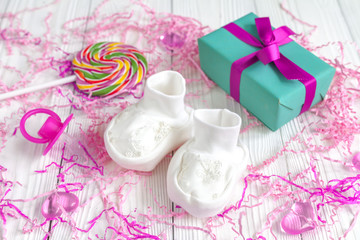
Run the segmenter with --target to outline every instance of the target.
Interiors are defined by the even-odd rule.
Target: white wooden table
[[[149,174],[127,171],[119,167],[105,154],[101,137],[109,121],[120,109],[121,100],[115,98],[113,105],[100,108],[101,102],[93,109],[96,117],[86,114],[83,110],[91,105],[73,108],[68,98],[57,94],[58,87],[21,98],[0,102],[0,165],[7,169],[1,173],[2,180],[0,191],[2,200],[0,211],[13,212],[13,216],[6,215],[6,225],[0,218],[2,239],[116,239],[115,232],[107,227],[126,226],[125,222],[118,223],[112,211],[102,215],[88,232],[72,231],[76,228],[87,230],[92,226],[89,222],[107,209],[115,208],[127,218],[130,222],[134,220],[148,228],[140,230],[163,239],[247,239],[262,236],[270,239],[360,239],[360,222],[356,222],[352,231],[343,237],[360,208],[358,205],[342,207],[333,213],[331,206],[326,206],[319,212],[328,223],[306,233],[295,236],[287,235],[280,230],[279,223],[286,212],[268,216],[274,209],[284,207],[284,212],[293,200],[284,196],[277,199],[270,197],[258,199],[248,196],[257,196],[269,192],[268,187],[256,181],[249,183],[243,205],[255,207],[244,207],[230,214],[232,221],[221,219],[212,221],[219,227],[210,227],[208,219],[198,219],[185,214],[168,199],[166,189],[166,170],[171,158],[171,154],[162,161],[153,172]],[[186,97],[187,104],[195,108],[227,108],[239,114],[243,121],[241,139],[249,148],[251,165],[260,166],[266,160],[275,159],[269,166],[260,167],[259,173],[266,175],[278,175],[290,179],[310,166],[311,157],[316,158],[315,164],[321,181],[326,184],[329,180],[355,176],[356,172],[342,164],[326,160],[324,156],[344,162],[350,162],[352,155],[360,150],[359,134],[355,134],[350,154],[340,147],[323,154],[308,153],[301,141],[313,136],[316,144],[322,144],[307,125],[317,120],[313,113],[305,113],[287,124],[276,132],[272,132],[261,124],[247,129],[249,125],[258,121],[248,118],[239,104],[227,97],[223,90],[215,86],[208,93],[195,97]],[[100,8],[101,0],[61,0],[57,2],[28,0],[0,0],[0,31],[9,30],[10,13],[18,13],[14,26],[20,27],[41,40],[51,40],[65,52],[74,53],[84,47],[79,37],[66,39],[66,44],[61,42],[62,33],[70,33],[63,28],[63,24],[74,18],[91,16],[97,8],[101,16],[125,11],[129,1],[109,1]],[[262,17],[269,16],[274,26],[286,25],[298,33],[308,33],[312,28],[293,19],[281,6],[280,0],[228,0],[224,1],[210,0],[147,0],[143,3],[158,12],[166,12],[194,18],[214,30],[250,12]],[[100,165],[104,166],[105,175],[87,175],[87,169],[76,166],[66,172],[64,182],[57,176],[71,166],[61,156],[61,144],[57,144],[48,155],[42,156],[43,146],[32,143],[24,139],[19,131],[13,134],[15,128],[19,126],[20,119],[25,112],[36,107],[46,107],[52,109],[63,119],[73,112],[74,117],[65,134],[84,142],[90,139],[90,153]],[[286,8],[302,21],[318,26],[309,41],[315,46],[333,42],[320,53],[332,60],[340,56],[338,41],[360,43],[360,0],[290,0],[283,3]],[[30,71],[32,54],[30,46],[14,47],[12,52],[7,51],[6,40],[2,37],[0,41],[0,83],[11,87],[23,77],[29,82],[28,86],[38,84],[58,78],[56,71],[48,70],[36,74]],[[45,220],[41,214],[41,205],[50,192],[60,187],[63,183],[83,183],[85,187],[81,190],[74,192],[80,199],[80,207],[70,216],[62,216],[71,224],[49,221],[39,227]],[[349,43],[345,48],[345,61],[359,66],[359,56],[354,47]],[[201,82],[188,82],[187,93],[201,92],[205,85]],[[187,79],[201,79],[200,73],[194,69],[186,69],[181,72]],[[169,69],[172,59],[164,54],[168,62],[157,67],[157,71]],[[22,218],[13,208],[5,205],[10,202],[31,219]],[[115,31],[113,35],[98,40],[117,41],[121,34]],[[244,186],[242,181],[236,191],[234,203],[239,200]],[[73,92],[73,85],[61,86],[62,93]],[[40,121],[31,121],[33,129],[38,129],[45,118]],[[77,163],[92,165],[82,154]],[[149,64],[156,60],[156,56],[146,54]],[[136,37],[129,36],[128,43],[136,45]],[[53,165],[46,168],[52,161],[64,167],[60,169]],[[34,45],[37,53],[48,50]],[[285,145],[290,151],[283,154],[279,152]],[[298,184],[307,183],[310,179],[299,179]],[[78,22],[69,22],[67,27],[75,27]],[[141,9],[136,7],[133,14],[139,14]],[[62,54],[51,49],[50,55]],[[310,197],[305,193],[300,193],[303,199]],[[51,60],[44,57],[44,66]],[[6,184],[6,180],[13,182],[13,186]],[[170,215],[170,210],[181,215]],[[46,173],[34,172],[47,169]],[[81,27],[85,31],[89,26],[85,25]],[[120,232],[128,233],[125,227]],[[294,153],[303,149],[305,153]],[[119,235],[117,239],[127,239]],[[360,110],[358,101],[356,110]],[[45,92],[51,94],[44,97]]]

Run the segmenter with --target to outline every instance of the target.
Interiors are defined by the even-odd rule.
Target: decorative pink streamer
[[[229,206],[219,215],[209,219],[201,226],[175,224],[174,220],[181,220],[187,214],[177,205],[175,213],[161,202],[150,187],[145,190],[153,197],[154,207],[143,212],[139,210],[124,214],[123,207],[137,186],[147,186],[147,180],[151,174],[117,169],[110,169],[106,166],[111,160],[106,152],[102,137],[104,128],[114,116],[110,110],[122,111],[131,103],[118,96],[111,98],[91,98],[77,91],[70,84],[0,102],[0,108],[8,107],[15,102],[19,103],[22,107],[0,120],[0,152],[5,150],[9,137],[17,137],[15,119],[20,119],[27,109],[41,107],[53,109],[66,108],[81,112],[92,122],[84,127],[79,119],[75,119],[74,124],[82,145],[81,151],[72,154],[67,147],[62,148],[61,157],[46,165],[43,170],[35,171],[48,177],[49,169],[59,172],[60,183],[49,192],[27,199],[14,199],[10,197],[15,185],[21,184],[12,179],[4,178],[8,170],[0,165],[0,219],[3,223],[3,239],[6,239],[6,223],[12,218],[25,220],[24,235],[41,228],[44,233],[44,240],[60,226],[66,225],[71,228],[75,237],[86,235],[102,237],[109,235],[114,238],[135,239],[147,238],[154,239],[166,238],[165,232],[154,235],[150,234],[149,229],[158,229],[160,224],[180,229],[200,232],[212,239],[219,237],[216,229],[229,229],[238,237],[244,239],[263,239],[271,235],[275,238],[278,233],[272,227],[288,204],[308,198],[317,209],[318,227],[327,230],[329,239],[333,239],[329,230],[338,220],[336,211],[347,206],[358,210],[359,202],[359,176],[354,173],[348,160],[353,154],[351,149],[355,134],[360,134],[360,122],[355,107],[360,98],[360,67],[351,65],[345,62],[344,45],[355,47],[351,42],[332,42],[318,46],[310,46],[309,39],[317,27],[300,20],[284,7],[284,3],[280,6],[294,20],[310,29],[310,34],[301,34],[296,36],[296,41],[316,54],[333,46],[338,48],[340,57],[333,59],[321,58],[336,68],[336,75],[329,91],[323,102],[319,104],[306,113],[300,119],[309,119],[309,123],[304,124],[297,134],[284,141],[283,147],[267,159],[247,168],[252,173],[245,178],[245,185],[241,197],[236,204]],[[201,84],[200,90],[188,93],[186,101],[195,100],[202,104],[207,104],[202,96],[210,91],[213,84],[200,69],[196,39],[211,31],[197,20],[168,13],[158,13],[139,1],[133,1],[134,11],[109,14],[104,8],[111,1],[103,1],[90,16],[76,18],[65,23],[59,38],[53,35],[48,23],[53,16],[50,11],[42,21],[46,28],[44,35],[36,36],[22,27],[21,21],[24,15],[58,4],[58,0],[47,5],[14,13],[1,13],[0,18],[7,23],[0,31],[0,40],[9,55],[17,50],[27,61],[29,68],[24,71],[0,62],[1,68],[17,77],[11,83],[0,78],[0,85],[3,92],[31,85],[34,79],[44,72],[54,72],[54,79],[58,74],[62,77],[71,74],[70,63],[72,53],[67,53],[61,48],[69,45],[72,40],[83,41],[83,45],[94,43],[99,39],[117,35],[120,41],[125,41],[130,32],[136,32],[140,36],[137,44],[142,45],[145,53],[152,56],[153,60],[149,66],[149,75],[157,72],[164,66],[185,73],[190,69],[198,73],[200,79],[187,79],[187,84]],[[82,228],[69,216],[53,220],[50,232],[45,229],[49,222],[26,215],[15,203],[22,202],[30,202],[34,204],[41,204],[40,199],[57,190],[79,193],[90,187],[97,190],[92,196],[81,199],[80,208],[72,214],[80,214],[99,197],[104,205],[98,216],[89,221],[89,226]],[[261,207],[266,200],[274,203],[274,209],[265,216],[261,228],[254,233],[243,233],[242,216],[251,212],[253,208]],[[266,176],[267,167],[277,164],[282,164],[289,153],[310,161],[305,169],[295,174],[276,175]],[[352,176],[325,182],[316,165],[319,160],[331,161],[348,167]],[[184,46],[167,51],[161,48],[158,37],[166,31],[182,33],[186,36]],[[244,126],[240,133],[250,132],[256,128],[261,128],[262,124],[246,111],[241,109],[248,120],[248,125]],[[65,99],[66,103],[59,105],[48,105],[48,96]],[[338,160],[325,155],[333,149],[340,149],[342,155]],[[105,220],[108,225],[102,232],[96,232],[94,225]],[[343,234],[344,239],[353,228],[358,215],[357,210],[353,222]],[[250,186],[255,184],[264,187],[264,192],[254,193]],[[141,98],[141,85],[138,92],[128,92],[134,99]],[[136,17],[136,10],[146,19],[142,25]],[[275,206],[278,200],[285,202],[284,206]],[[328,208],[330,216],[326,217],[324,207]],[[356,85],[349,85],[349,81],[355,79]],[[239,214],[239,219],[233,218],[234,214]],[[117,189],[109,193],[107,189]],[[61,46],[54,40],[60,40]],[[39,54],[32,55],[33,50]]]

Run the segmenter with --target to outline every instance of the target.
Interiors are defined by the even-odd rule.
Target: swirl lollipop
[[[109,96],[117,94],[129,93],[133,89],[143,80],[146,74],[148,67],[146,59],[139,50],[132,46],[117,42],[100,42],[90,45],[78,53],[72,62],[73,68],[75,75],[53,81],[43,84],[2,94],[0,94],[0,100],[1,100],[28,93],[51,87],[60,85],[76,81],[76,86],[83,92],[92,96]]]
[[[75,74],[77,76],[76,85],[82,91],[93,96],[107,96],[129,91],[142,81],[147,70],[147,62],[145,58],[139,50],[132,46],[114,42],[101,42],[89,46],[77,54],[72,63]]]

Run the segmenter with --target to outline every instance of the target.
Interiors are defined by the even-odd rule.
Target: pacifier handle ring
[[[47,114],[59,121],[61,121],[60,117],[54,112],[48,109],[40,108],[36,109],[34,109],[30,111],[27,112],[22,118],[20,122],[20,130],[24,137],[28,140],[35,143],[46,143],[50,141],[50,139],[40,138],[36,138],[32,136],[26,131],[25,126],[26,120],[33,115],[35,115],[38,113],[42,113]]]

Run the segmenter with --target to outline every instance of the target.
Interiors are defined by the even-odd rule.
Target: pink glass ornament
[[[352,160],[352,162],[355,168],[360,171],[360,152],[356,154],[355,154]]]
[[[298,202],[294,203],[289,212],[283,218],[281,222],[281,226],[284,231],[285,232],[289,234],[295,235],[303,233],[307,231],[312,230],[316,227],[314,210],[309,202]]]
[[[175,33],[170,32],[166,32],[159,37],[160,41],[164,47],[168,50],[171,50],[182,47],[184,45],[185,41],[185,37],[179,35]]]
[[[73,212],[79,205],[79,200],[76,195],[72,193],[64,192],[58,192],[50,195],[44,202],[41,210],[42,214],[46,219],[55,218],[61,216],[62,212],[60,206],[62,206],[66,212]]]

